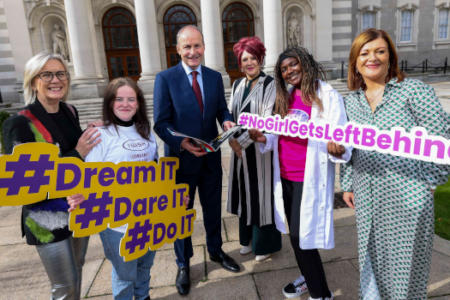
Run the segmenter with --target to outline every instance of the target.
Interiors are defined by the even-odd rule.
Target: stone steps
[[[73,100],[68,102],[74,105],[77,109],[79,114],[81,127],[85,128],[89,122],[101,119],[102,113],[102,108],[103,98],[90,98],[92,99]],[[147,111],[149,119],[152,120],[153,118],[153,95],[146,95]],[[227,89],[225,93],[226,100],[227,98],[228,100],[232,89]]]
[[[88,123],[96,120],[100,120],[102,117],[102,112],[103,98],[92,98],[90,99],[86,99],[69,101],[70,104],[74,105],[77,109],[79,114],[81,127],[84,128],[86,127]],[[153,114],[153,110],[152,97],[146,97],[147,109],[147,113],[150,119]]]
[[[340,93],[342,97],[344,97],[349,94],[350,91],[348,90],[346,80],[342,80],[339,79],[335,80],[329,80],[328,83],[336,90]]]
[[[0,100],[5,103],[9,103],[13,102],[18,99],[17,95],[16,82],[17,81],[15,72],[16,70],[14,64],[13,50],[10,41],[9,31],[8,33],[5,11],[4,6],[4,0],[0,0],[0,68]],[[2,107],[0,110],[4,110]]]
[[[88,123],[96,120],[100,120],[102,115],[102,108],[103,98],[90,98],[88,99],[70,100],[67,102],[73,105],[77,108],[79,114],[81,127],[84,128],[86,127]],[[346,85],[346,83],[338,80],[328,81],[342,96],[345,96],[348,92]],[[23,104],[0,104],[0,111],[4,110],[12,114],[16,113],[18,111],[23,108]],[[151,121],[153,117],[153,95],[146,95],[147,111]],[[231,88],[225,89],[225,97],[228,102],[231,92]]]
[[[1,103],[0,106],[0,111],[5,111],[11,114],[12,115],[16,113],[24,107],[24,104],[18,103]]]

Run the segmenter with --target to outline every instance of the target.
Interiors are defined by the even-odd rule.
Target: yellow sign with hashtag
[[[176,184],[175,177],[179,164],[178,158],[169,157],[161,158],[158,162],[125,162],[117,164],[106,162],[85,162],[73,157],[59,157],[59,148],[55,145],[47,143],[27,143],[15,146],[13,154],[0,156],[0,206],[9,206],[33,204],[48,199],[61,198],[76,194],[82,194],[86,200],[70,213],[69,227],[75,237],[82,237],[97,233],[106,229],[127,225],[126,232],[120,243],[120,254],[126,262],[142,256],[150,249],[155,250],[166,244],[192,235],[196,212],[192,209],[187,210],[183,203],[184,197],[188,195],[188,184]]]

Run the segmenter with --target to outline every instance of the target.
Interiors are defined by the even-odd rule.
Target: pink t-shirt
[[[283,136],[279,136],[279,150],[280,174],[282,178],[292,181],[299,182],[304,182],[304,177],[305,167],[307,148],[308,140],[295,137]],[[302,100],[301,94],[300,90],[295,89],[291,94],[289,108],[289,117],[293,117],[298,119],[302,122],[306,122],[309,120],[311,113],[311,106],[306,105]]]

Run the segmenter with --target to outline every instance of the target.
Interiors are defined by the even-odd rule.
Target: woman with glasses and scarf
[[[67,65],[63,58],[56,54],[39,53],[30,59],[25,66],[24,82],[23,84],[26,107],[16,115],[7,119],[3,125],[3,143],[6,154],[11,154],[15,145],[30,142],[46,142],[58,145],[61,157],[77,157],[83,159],[96,144],[100,142],[99,135],[96,129],[92,127],[83,132],[80,127],[78,113],[72,105],[66,103],[70,85],[70,78]],[[22,207],[22,235],[26,237],[27,244],[35,246],[49,278],[51,285],[52,299],[80,299],[82,267],[88,244],[89,237],[73,238],[68,226],[68,213],[73,209],[84,199],[80,193],[67,198],[43,199],[39,202]]]

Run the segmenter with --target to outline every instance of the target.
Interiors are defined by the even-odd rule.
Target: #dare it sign
[[[59,148],[55,145],[47,143],[28,143],[15,146],[13,154],[0,156],[0,206],[10,206],[31,204],[47,199],[65,197],[80,193],[87,199],[69,214],[69,227],[73,232],[74,237],[88,236],[104,230],[108,227],[113,228],[127,224],[127,230],[120,243],[120,254],[126,262],[143,256],[149,248],[154,251],[166,244],[192,235],[196,213],[194,209],[187,210],[183,203],[183,198],[188,195],[188,184],[176,184],[175,177],[179,164],[178,158],[168,157],[162,158],[157,162],[125,162],[117,164],[106,162],[85,162],[73,157],[59,157]]]

